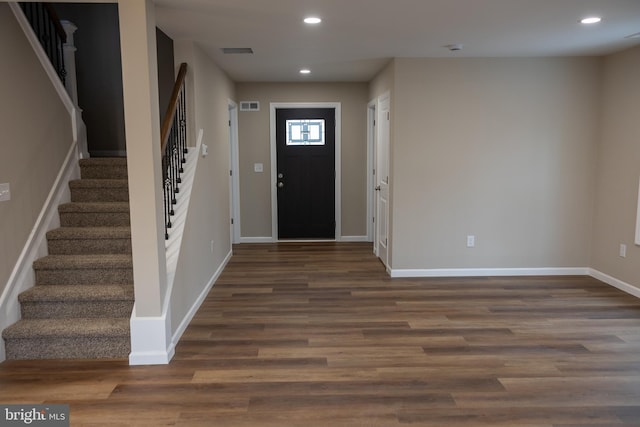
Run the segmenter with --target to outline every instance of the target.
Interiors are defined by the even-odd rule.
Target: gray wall
[[[0,128],[2,132],[0,139],[0,183],[9,183],[11,187],[11,201],[0,202],[0,296],[6,284],[35,223],[73,141],[70,116],[59,97],[7,4],[0,3],[0,50],[8,60],[0,61],[0,98]]]

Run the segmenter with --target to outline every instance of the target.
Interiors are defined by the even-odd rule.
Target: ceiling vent
[[[259,101],[241,101],[240,104],[240,111],[258,111],[260,110],[260,106]]]
[[[253,54],[253,52],[252,48],[223,48],[221,49],[224,54]]]

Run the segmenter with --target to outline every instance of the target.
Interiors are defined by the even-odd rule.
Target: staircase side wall
[[[219,67],[196,45],[188,41],[175,42],[176,64],[187,62],[190,68],[188,79],[192,85],[188,90],[193,121],[189,126],[191,137],[201,134],[201,142],[208,146],[208,155],[204,158],[200,153],[193,184],[171,299],[171,318],[173,345],[177,344],[179,339],[231,255],[229,188],[229,152],[228,99],[235,99],[235,88],[233,83]]]
[[[0,51],[6,60],[0,61],[0,97],[3,101],[0,105],[0,153],[0,183],[10,183],[11,199],[0,203],[0,303],[0,329],[7,325],[8,317],[15,315],[18,305],[17,300],[10,297],[9,285],[29,286],[29,283],[16,283],[19,265],[43,218],[43,207],[50,201],[52,192],[69,155],[74,137],[69,113],[18,23],[8,4],[0,2]],[[3,343],[0,341],[0,360],[4,359]],[[33,283],[33,272],[29,277],[25,277],[21,280]],[[31,248],[38,252],[46,248]]]

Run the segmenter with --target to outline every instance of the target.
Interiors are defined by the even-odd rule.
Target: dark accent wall
[[[119,22],[117,3],[56,3],[55,7],[61,19],[71,21],[79,28],[74,35],[76,49],[76,64],[79,107],[83,110],[82,116],[87,128],[89,153],[93,156],[121,154],[126,153],[126,147],[121,60],[120,51]]]
[[[169,104],[175,80],[175,72],[174,55],[173,40],[160,29],[156,28],[157,55],[158,69],[159,103],[159,112],[161,124]]]
[[[75,24],[78,28],[74,35],[76,49],[76,64],[79,107],[83,110],[82,116],[87,128],[89,153],[94,157],[99,156],[125,155],[126,151],[123,92],[118,9],[116,3],[55,3],[55,7],[60,19],[67,20]],[[156,32],[157,42],[159,100],[159,115],[162,120],[170,99],[175,79],[173,40],[158,28]]]

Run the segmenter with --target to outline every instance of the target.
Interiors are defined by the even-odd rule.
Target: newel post
[[[74,42],[74,34],[77,28],[72,22],[65,20],[60,20],[61,24],[66,34],[66,43],[63,44],[63,53],[65,68],[66,69],[65,84],[66,89],[75,105],[78,106],[77,84],[76,67],[75,56],[76,48]]]

